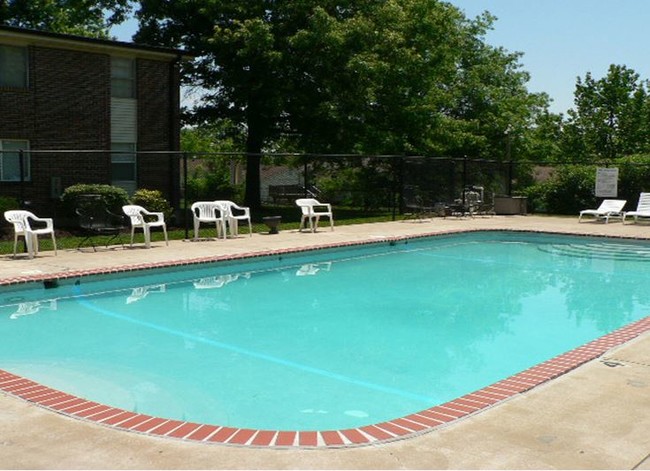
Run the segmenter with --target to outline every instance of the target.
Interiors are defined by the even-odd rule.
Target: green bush
[[[123,189],[118,187],[105,184],[76,184],[66,188],[61,196],[62,208],[66,215],[70,216],[74,216],[77,205],[77,198],[82,195],[87,195],[92,194],[101,195],[109,210],[116,214],[122,214],[122,206],[129,203],[129,197],[127,192]]]
[[[20,209],[20,205],[18,200],[16,198],[12,197],[0,196],[0,218],[4,212],[10,210]]]
[[[0,233],[5,232],[10,225],[3,217],[4,212],[10,210],[20,209],[20,205],[18,200],[13,197],[0,196]]]
[[[545,182],[529,187],[524,193],[528,198],[529,208],[534,212],[545,212],[551,214],[578,214],[582,209],[593,207],[596,202],[594,193],[596,172],[594,166],[578,166],[570,165],[557,168],[553,176]]]
[[[640,192],[650,192],[650,155],[635,155],[622,158],[613,165],[619,168],[619,186],[618,198],[628,200],[627,209],[630,210],[636,208]]]
[[[149,211],[156,212],[160,212],[164,213],[166,222],[171,220],[173,213],[173,209],[168,201],[164,198],[159,190],[138,189],[133,195],[131,199],[132,203],[143,207]]]

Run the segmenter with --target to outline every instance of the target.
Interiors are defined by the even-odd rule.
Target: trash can
[[[494,196],[494,210],[497,215],[527,215],[527,197],[523,196]]]

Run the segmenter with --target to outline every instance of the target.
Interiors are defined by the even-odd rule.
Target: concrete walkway
[[[124,432],[60,415],[7,395],[0,395],[0,467],[8,469],[650,469],[650,335],[645,334],[558,378],[475,415],[420,436],[381,445],[344,449],[261,449],[191,443]],[[117,248],[77,251],[44,252],[35,259],[0,257],[0,280],[119,267],[176,260],[192,260],[236,254],[304,247],[467,229],[507,229],[650,238],[650,225],[578,223],[576,218],[521,216],[458,219],[454,218],[347,226],[337,226],[334,232],[324,228],[315,234],[284,231],[277,235],[257,234],[230,240],[192,242],[172,241],[168,247],[158,241],[151,250]]]

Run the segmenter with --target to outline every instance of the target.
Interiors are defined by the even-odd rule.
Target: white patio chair
[[[623,208],[626,204],[626,200],[619,200],[605,199],[597,209],[588,209],[580,211],[579,218],[580,223],[583,215],[591,215],[598,219],[604,219],[606,224],[608,223],[610,218],[623,218]]]
[[[5,219],[14,226],[14,257],[16,257],[18,237],[22,236],[25,238],[29,259],[38,254],[39,248],[38,236],[50,234],[52,239],[55,255],[57,255],[57,249],[52,218],[39,218],[29,211],[23,210],[9,210],[4,213]],[[35,222],[40,225],[44,224],[46,227],[32,228],[30,220]]]
[[[301,220],[299,230],[300,232],[305,227],[305,223],[308,219],[310,229],[312,233],[316,231],[320,217],[329,217],[331,230],[333,231],[334,223],[331,205],[327,203],[321,203],[315,199],[311,198],[302,198],[295,201],[296,205],[300,207],[302,212]]]
[[[636,210],[632,211],[625,212],[623,215],[623,224],[628,216],[633,216],[635,224],[638,220],[638,218],[650,218],[650,193],[646,192],[640,193],[638,204]]]
[[[131,226],[131,233],[130,246],[132,247],[134,239],[134,233],[136,228],[140,228],[143,230],[146,248],[150,248],[151,244],[151,227],[162,227],[164,234],[166,244],[168,247],[168,237],[163,212],[150,212],[141,206],[135,205],[126,205],[122,207],[123,212],[130,218]],[[147,220],[154,216],[155,220]]]
[[[226,220],[227,210],[224,209],[223,205],[213,201],[199,201],[192,204],[191,209],[193,215],[194,229],[194,241],[198,240],[200,223],[214,223],[216,228],[217,238],[222,234],[224,240],[227,236],[226,231]]]
[[[252,237],[252,226],[250,214],[250,208],[246,207],[240,206],[233,202],[228,200],[219,200],[214,202],[221,205],[226,213],[226,219],[228,227],[229,227],[231,236],[238,236],[239,221],[247,221],[249,228],[249,236]]]

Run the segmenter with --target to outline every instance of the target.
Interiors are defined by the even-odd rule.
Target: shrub
[[[129,203],[128,193],[123,189],[118,187],[105,184],[76,184],[66,188],[61,197],[62,204],[64,212],[69,216],[74,216],[77,203],[77,198],[81,195],[97,194],[102,196],[109,210],[116,214],[122,214],[122,206]]]
[[[545,182],[528,188],[525,192],[529,199],[529,204],[533,211],[555,214],[578,214],[580,210],[594,206],[596,198],[594,194],[595,180],[595,166],[578,166],[570,165],[557,168],[553,176]]]
[[[12,197],[0,196],[0,218],[5,211],[11,210],[20,209],[20,203],[16,198]]]
[[[6,228],[11,225],[4,219],[3,215],[5,211],[11,210],[20,209],[20,205],[17,199],[12,197],[0,196],[0,233],[4,232]]]
[[[619,167],[619,191],[618,198],[628,200],[628,208],[635,208],[639,197],[639,193],[644,192],[650,192],[650,155],[635,155],[622,158],[613,165]]]
[[[152,212],[160,212],[164,213],[166,222],[170,220],[173,214],[173,209],[168,201],[164,198],[159,190],[138,189],[132,196],[131,201],[134,205],[139,205]]]

